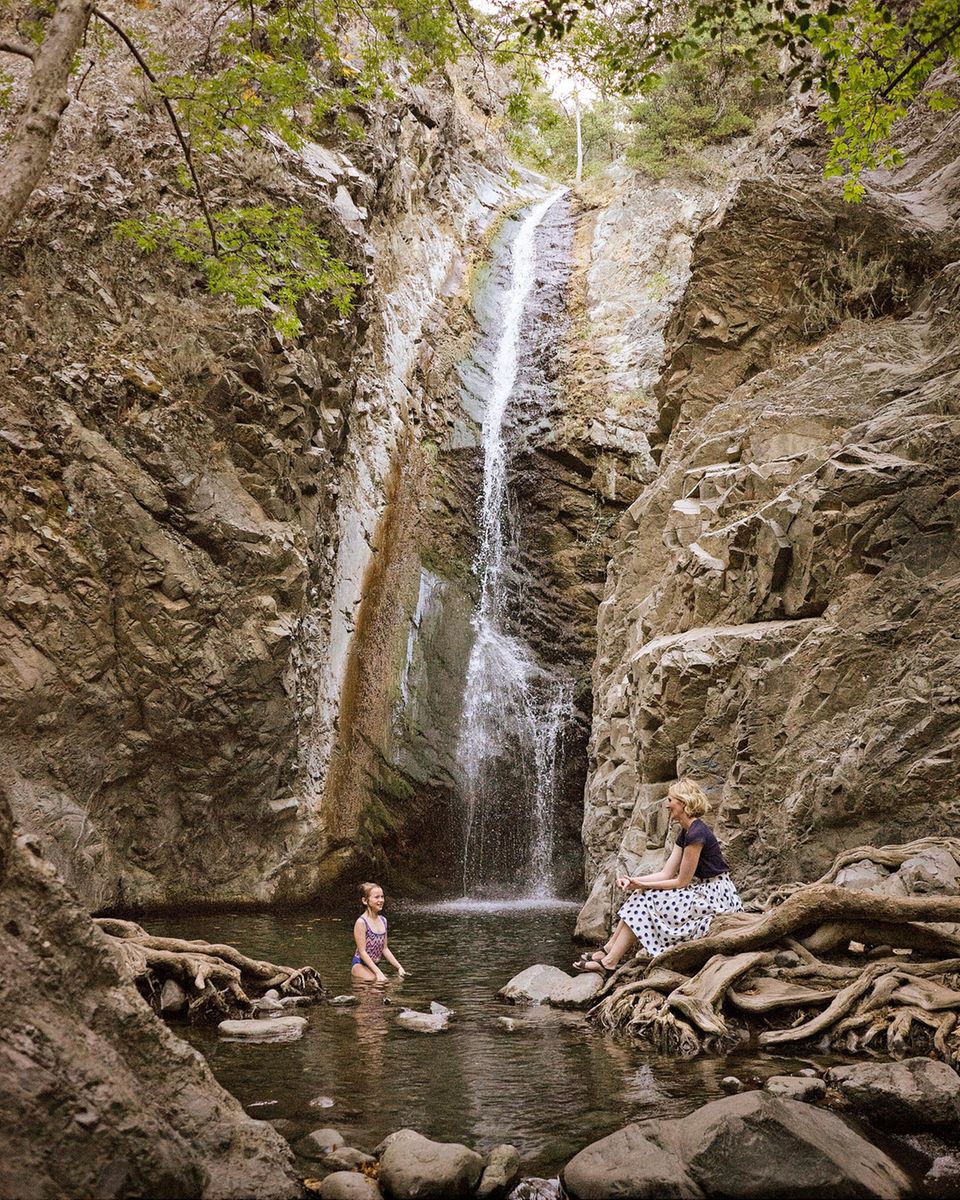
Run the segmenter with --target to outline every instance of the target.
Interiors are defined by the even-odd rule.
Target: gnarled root
[[[954,1065],[960,1060],[960,937],[936,923],[960,921],[960,897],[931,895],[900,897],[843,889],[831,882],[845,865],[867,858],[886,866],[897,866],[921,851],[937,845],[960,857],[960,839],[925,839],[900,847],[862,848],[842,854],[821,881],[794,889],[780,904],[761,913],[718,917],[706,937],[675,946],[645,966],[634,966],[615,980],[589,1015],[608,1029],[626,1031],[665,1052],[689,1055],[736,1038],[740,1031],[731,1025],[731,1013],[757,1028],[759,1045],[770,1047],[806,1043],[853,1052],[884,1043],[892,1054],[933,1053]]]
[[[251,998],[275,987],[281,995],[294,995],[320,998],[323,991],[319,975],[313,967],[292,968],[250,958],[229,945],[152,936],[136,923],[109,918],[95,918],[96,922],[127,975],[150,1001],[158,1006],[164,983],[171,979],[184,990],[191,1020],[209,1020],[251,1011],[253,1004]]]

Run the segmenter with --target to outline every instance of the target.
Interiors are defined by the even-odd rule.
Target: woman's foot
[[[604,957],[607,952],[605,948],[601,947],[594,951],[584,951],[573,964],[574,969],[581,969],[585,963],[593,961],[599,961]]]
[[[593,958],[585,961],[575,968],[583,973],[599,974],[605,976],[613,972],[617,967],[618,963],[610,964],[605,963],[602,958]]]

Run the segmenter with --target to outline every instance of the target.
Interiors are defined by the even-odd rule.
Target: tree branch
[[[83,37],[92,9],[92,0],[58,0],[42,41],[32,56],[34,67],[28,82],[23,106],[11,131],[5,156],[0,163],[0,239],[7,234],[29,199],[47,165],[62,115],[68,104],[67,88],[74,59]]]
[[[36,52],[34,48],[26,44],[6,39],[0,39],[0,52],[3,52],[27,58],[31,61],[36,61]]]
[[[167,112],[183,152],[186,163],[197,192],[198,198],[211,239],[213,254],[219,258],[220,248],[212,218],[208,206],[205,193],[196,171],[189,142],[182,129],[171,101],[163,92],[156,77],[131,38],[120,26],[98,8],[94,8],[91,13],[116,33],[127,47],[148,79],[155,87]]]

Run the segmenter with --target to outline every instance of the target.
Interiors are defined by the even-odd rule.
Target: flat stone
[[[765,1089],[772,1095],[801,1102],[813,1102],[824,1097],[826,1090],[826,1084],[818,1078],[800,1078],[793,1076],[771,1076],[765,1083]]]
[[[301,1037],[307,1024],[307,1018],[295,1016],[240,1020],[226,1020],[219,1023],[217,1032],[225,1040],[237,1040],[255,1042],[282,1042],[296,1040]]]
[[[386,1138],[380,1160],[379,1179],[382,1191],[392,1200],[465,1200],[472,1195],[483,1173],[484,1161],[479,1154],[460,1144],[435,1142],[410,1129],[403,1129]]]
[[[359,1005],[359,997],[353,994],[342,994],[337,996],[333,997],[328,1000],[328,1005],[339,1007],[351,1007]]]
[[[895,1062],[862,1063],[832,1068],[826,1075],[827,1084],[838,1089],[858,1114],[883,1127],[909,1131],[933,1129],[957,1129],[960,1125],[960,1075],[945,1063],[921,1057]]]
[[[511,979],[498,993],[499,997],[514,1003],[541,1004],[552,994],[571,982],[571,977],[558,968],[549,965],[537,964],[523,970]]]
[[[403,1028],[416,1032],[432,1034],[444,1031],[449,1027],[449,1009],[444,1013],[426,1013],[410,1009],[402,1009],[396,1016],[397,1024]]]
[[[571,977],[566,977],[566,982],[560,985],[548,994],[542,1002],[552,1007],[578,1009],[590,1005],[605,982],[605,977],[595,972],[584,972]]]

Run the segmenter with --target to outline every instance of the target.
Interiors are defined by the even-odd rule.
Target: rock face
[[[933,1129],[956,1130],[960,1124],[960,1076],[944,1062],[921,1058],[888,1063],[866,1063],[832,1068],[826,1075],[827,1084],[838,1089],[854,1110],[883,1129],[900,1129],[909,1131]]]
[[[960,586],[957,490],[959,429],[952,401],[960,304],[956,227],[960,118],[916,115],[902,134],[918,154],[899,173],[875,175],[863,206],[845,206],[798,151],[740,184],[695,240],[688,283],[666,329],[665,367],[655,387],[657,412],[649,437],[660,470],[622,520],[600,615],[591,755],[584,824],[590,897],[579,931],[591,937],[608,928],[614,874],[654,869],[662,862],[667,832],[663,801],[669,782],[688,774],[704,782],[717,807],[712,818],[743,890],[820,874],[840,849],[867,843],[903,841],[956,828],[957,714],[954,689],[959,658],[951,624]]]
[[[3,970],[0,974],[0,1195],[27,1198],[153,1195],[218,1199],[252,1196],[291,1200],[300,1194],[288,1146],[268,1124],[248,1118],[237,1101],[220,1087],[201,1056],[172,1034],[120,972],[103,937],[58,880],[52,867],[28,849],[12,846],[9,806],[0,792],[0,903],[4,916],[0,937]]]
[[[907,1196],[910,1181],[891,1160],[832,1114],[757,1091],[712,1102],[682,1120],[656,1120],[633,1124],[585,1148],[567,1164],[560,1176],[565,1190],[573,1200],[604,1200],[630,1196],[632,1200],[711,1197],[802,1200],[828,1196],[858,1198]]]

